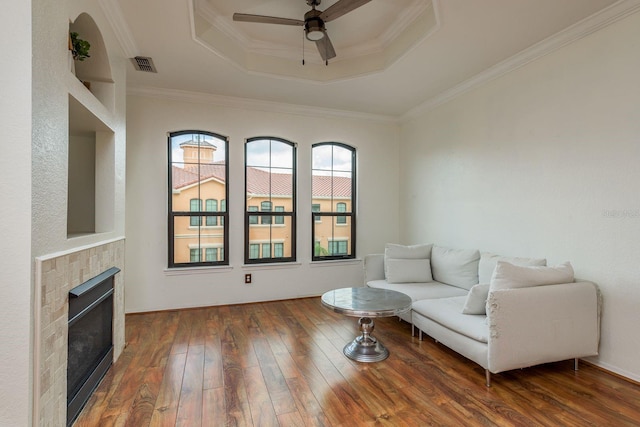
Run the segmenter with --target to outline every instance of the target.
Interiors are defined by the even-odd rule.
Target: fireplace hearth
[[[71,426],[95,389],[108,370],[113,361],[113,310],[114,276],[120,271],[117,267],[113,267],[69,291],[68,342],[67,387],[67,426]]]

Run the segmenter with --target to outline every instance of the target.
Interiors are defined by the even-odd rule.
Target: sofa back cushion
[[[486,314],[486,303],[488,296],[490,284],[486,283],[487,284],[478,284],[473,286],[469,292],[466,298],[464,306],[462,310],[462,314],[482,315]]]
[[[489,283],[491,279],[497,263],[499,261],[505,261],[515,265],[526,266],[546,266],[547,264],[546,259],[513,257],[506,257],[486,252],[482,252],[481,255],[478,269],[479,283]]]
[[[569,261],[556,266],[518,266],[502,261],[498,261],[494,272],[490,282],[490,291],[505,289],[525,288],[535,286],[558,284],[570,283],[574,281],[574,271]]]
[[[424,244],[407,246],[403,245],[387,243],[385,247],[384,262],[385,278],[391,282],[389,279],[389,260],[394,259],[406,260],[429,259],[432,251],[432,244]],[[431,271],[429,271],[429,275],[431,275]]]
[[[433,279],[440,282],[470,290],[474,285],[478,284],[478,266],[480,255],[479,250],[459,249],[451,249],[433,245],[431,253],[431,266]]]
[[[386,278],[389,283],[418,283],[433,282],[429,259],[397,259],[391,258],[387,260],[387,274]]]

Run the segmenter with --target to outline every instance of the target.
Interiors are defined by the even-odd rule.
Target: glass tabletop
[[[321,300],[323,305],[339,313],[351,316],[366,317],[382,317],[398,315],[409,310],[412,302],[410,297],[403,293],[391,290],[365,287],[353,287],[351,288],[343,288],[329,291],[322,295]]]

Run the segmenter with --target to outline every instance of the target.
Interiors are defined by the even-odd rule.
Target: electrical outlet
[[[245,274],[245,283],[249,284],[252,283],[252,275],[250,274]]]

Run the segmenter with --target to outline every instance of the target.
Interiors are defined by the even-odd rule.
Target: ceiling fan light
[[[306,34],[306,38],[311,41],[317,41],[322,39],[325,35],[323,31],[319,30],[308,30]]]
[[[325,32],[324,23],[320,18],[316,17],[312,17],[306,19],[305,26],[305,34],[307,39],[311,41],[317,41],[322,39],[325,35],[324,30]]]

